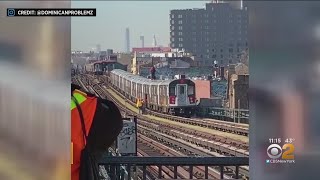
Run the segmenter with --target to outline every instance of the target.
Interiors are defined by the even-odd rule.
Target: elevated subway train
[[[86,73],[98,75],[107,74],[114,69],[118,69],[127,70],[127,65],[124,65],[114,60],[104,60],[102,61],[97,61],[90,64],[86,64],[85,67],[85,69]]]
[[[140,76],[134,75],[126,71],[115,69],[110,72],[110,82],[112,86],[124,95],[133,102],[136,102],[136,98],[141,98],[145,100],[145,104],[148,109],[164,113],[181,116],[187,117],[191,117],[194,113],[196,107],[195,88],[195,83],[191,80],[182,78],[173,80],[151,80]]]
[[[102,63],[100,62],[92,62],[94,63],[86,64],[85,67],[85,71],[88,73],[92,73],[96,75],[102,75],[103,73],[102,67]]]

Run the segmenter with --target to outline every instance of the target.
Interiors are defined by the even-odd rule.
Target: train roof
[[[106,60],[108,61],[103,60],[101,61],[97,61],[90,63],[86,64],[88,65],[92,65],[106,63],[117,63],[117,61],[115,60]]]
[[[115,69],[110,72],[123,77],[126,77],[126,79],[132,81],[143,84],[158,85],[166,85],[170,84],[173,80],[154,80],[148,79],[144,77],[132,74],[132,73],[119,69]]]

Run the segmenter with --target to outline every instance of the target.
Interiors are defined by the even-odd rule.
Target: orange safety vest
[[[142,101],[139,99],[137,99],[137,104],[136,105],[139,109],[142,105]]]
[[[80,168],[80,160],[81,152],[84,148],[86,143],[85,140],[83,132],[82,127],[81,121],[78,109],[77,110],[76,104],[72,98],[71,103],[71,139],[73,151],[72,153],[73,155],[72,159],[71,172],[71,180],[79,180]],[[79,104],[82,111],[87,135],[88,136],[93,120],[95,114],[97,103],[97,98],[88,96],[87,94],[78,90],[74,90],[76,91],[73,91],[73,95]]]

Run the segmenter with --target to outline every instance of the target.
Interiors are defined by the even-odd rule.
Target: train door
[[[177,84],[177,98],[178,106],[185,105],[187,104],[187,85],[185,84]]]

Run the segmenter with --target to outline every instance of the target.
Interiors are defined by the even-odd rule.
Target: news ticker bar
[[[8,17],[23,16],[96,16],[96,9],[53,9],[24,9],[8,8],[7,11],[7,15]]]

